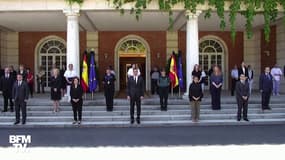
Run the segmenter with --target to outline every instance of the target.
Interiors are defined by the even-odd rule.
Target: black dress
[[[61,81],[62,79],[61,87],[62,89],[66,89],[66,86],[67,82],[65,77],[64,76],[65,70],[61,69],[60,71]]]
[[[194,76],[198,77],[199,80],[200,78],[202,73],[200,72],[202,71],[197,71],[193,70],[192,72],[192,76]]]
[[[51,90],[51,99],[54,100],[60,100],[61,98],[61,90],[62,84],[61,86],[62,81],[60,76],[55,77],[57,78],[53,77],[51,79],[51,84],[50,82]],[[56,91],[54,90],[56,87]]]
[[[107,110],[108,111],[112,111],[113,109],[113,103],[115,88],[115,83],[114,85],[116,78],[115,80],[115,76],[113,74],[107,75],[106,73],[103,80],[104,84],[104,93],[106,102]]]
[[[75,85],[71,85],[70,95],[71,97],[71,102],[73,111],[74,121],[78,121],[77,120],[81,121],[82,119],[82,108],[83,100],[82,98],[83,94],[83,90],[81,86],[82,85],[78,85],[76,88]],[[79,101],[78,102],[74,102],[73,99],[79,99]]]

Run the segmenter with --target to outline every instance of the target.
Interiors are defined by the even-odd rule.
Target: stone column
[[[76,72],[77,76],[80,76],[79,72],[80,72],[80,62],[79,39],[79,24],[78,20],[79,14],[79,8],[72,8],[72,6],[71,6],[63,11],[67,17],[67,59],[67,69],[69,64],[73,64],[75,72]]]
[[[198,25],[198,16],[200,15],[201,11],[196,11],[196,13],[193,13],[189,11],[186,11],[187,20],[186,29],[186,72],[186,89],[185,96],[188,96],[188,89],[191,82],[192,84],[192,71],[194,67],[195,64],[199,64],[199,41],[198,32],[199,34]]]

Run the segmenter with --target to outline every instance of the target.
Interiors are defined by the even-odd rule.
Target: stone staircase
[[[102,96],[93,101],[89,100],[84,101],[83,112],[83,118],[81,127],[117,127],[140,126],[159,126],[204,125],[239,125],[262,124],[268,124],[285,123],[285,112],[284,97],[280,97],[272,98],[271,105],[272,110],[262,112],[260,105],[260,99],[258,96],[251,98],[249,106],[248,118],[250,119],[250,122],[241,121],[237,123],[236,118],[237,106],[234,97],[228,97],[230,96],[223,97],[222,102],[221,110],[211,110],[210,98],[206,96],[201,105],[200,123],[192,123],[190,115],[190,108],[187,100],[181,99],[169,99],[168,111],[160,111],[159,104],[159,99],[156,97],[149,98],[142,101],[141,125],[134,124],[132,126],[129,121],[129,102],[124,99],[115,99],[114,112],[106,112],[106,108],[104,105],[104,97]],[[26,125],[18,125],[17,127],[72,127],[73,116],[71,107],[68,102],[62,102],[60,107],[61,111],[57,113],[52,113],[52,103],[46,98],[34,98],[28,102],[27,119]],[[15,127],[13,123],[15,120],[15,113],[7,112],[5,113],[0,113],[0,127]]]

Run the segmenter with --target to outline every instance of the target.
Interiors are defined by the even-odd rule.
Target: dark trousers
[[[262,109],[268,109],[269,108],[269,104],[270,100],[271,92],[264,92],[263,90],[262,95]]]
[[[169,87],[159,87],[159,91],[160,101],[161,109],[167,109],[167,106],[168,102],[167,104],[168,97]]]
[[[212,105],[212,109],[214,110],[218,110],[221,109],[221,87],[219,88],[217,88],[213,86],[211,86],[211,97],[212,103],[211,101]]]
[[[19,122],[20,120],[20,109],[22,112],[22,122],[26,122],[26,102],[22,101],[24,102],[20,101],[22,102],[16,100],[15,103],[16,120],[16,122]]]
[[[33,84],[29,83],[28,85],[31,97],[33,97]]]
[[[105,88],[105,97],[107,109],[107,111],[112,111],[113,109],[113,105],[114,93],[114,89],[112,88]]]
[[[231,86],[231,96],[234,96],[236,84],[237,80],[233,78],[232,79],[231,83],[232,81]]]
[[[42,93],[46,92],[44,90],[44,85],[43,81],[37,80],[37,93],[40,93],[40,89],[42,89]]]
[[[139,96],[133,96],[135,97],[131,97],[130,100],[130,114],[132,121],[134,118],[134,109],[136,103],[137,115],[137,119],[140,119],[141,109],[141,100]]]
[[[237,98],[237,103],[238,107],[237,118],[240,119],[241,119],[241,113],[243,113],[243,117],[244,119],[247,118],[248,106],[248,100],[244,100],[241,98]]]
[[[158,88],[157,83],[157,79],[151,79],[151,93],[153,94],[157,93]]]
[[[78,121],[77,120],[81,121],[82,119],[82,100],[79,100],[77,103],[73,102],[72,103],[72,107],[73,111],[74,121]]]
[[[12,112],[14,104],[13,103],[11,96],[4,91],[3,93],[4,105],[4,111],[7,111],[8,109],[8,99],[10,102],[10,109]]]

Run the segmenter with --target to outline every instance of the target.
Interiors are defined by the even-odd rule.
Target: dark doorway
[[[144,57],[121,57],[120,60],[120,78],[119,76],[120,84],[120,91],[125,91],[127,86],[127,72],[129,68],[130,68],[132,64],[138,64],[139,70],[140,68],[141,75],[144,79],[145,80],[146,75],[145,70],[146,72],[145,59]]]

